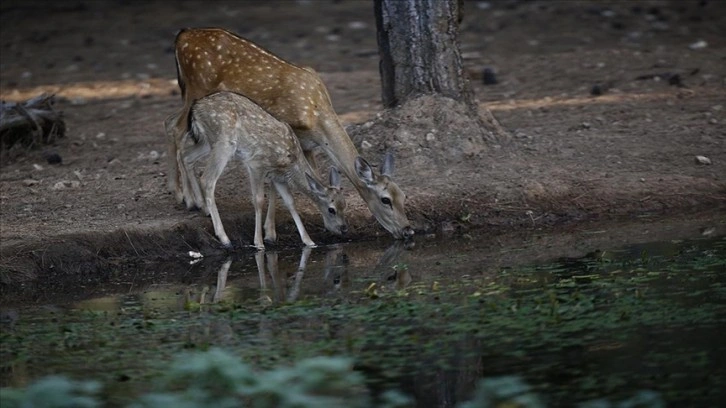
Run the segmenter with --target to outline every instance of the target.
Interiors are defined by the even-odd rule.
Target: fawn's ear
[[[368,162],[360,156],[358,156],[355,161],[355,169],[358,176],[361,180],[367,184],[372,184],[375,180],[372,169]]]
[[[385,154],[381,166],[381,174],[388,177],[392,177],[395,169],[394,166],[394,157],[390,151]]]
[[[307,173],[305,173],[306,178],[310,189],[315,195],[320,196],[325,196],[326,194],[326,188],[317,181]]]
[[[342,188],[341,187],[341,180],[340,173],[336,167],[335,166],[331,166],[329,170],[329,183],[330,187],[338,189]]]

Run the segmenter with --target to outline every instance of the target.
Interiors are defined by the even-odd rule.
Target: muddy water
[[[105,398],[112,405],[122,405],[132,396],[150,389],[156,376],[179,352],[220,346],[259,368],[269,368],[317,355],[350,355],[374,392],[395,388],[415,397],[418,406],[452,406],[471,397],[479,377],[518,375],[553,407],[598,398],[622,400],[641,390],[656,390],[669,405],[715,406],[725,396],[722,388],[726,372],[726,241],[721,224],[709,222],[683,229],[642,225],[604,229],[587,229],[551,236],[534,232],[514,237],[490,237],[483,234],[455,237],[419,237],[412,243],[379,241],[201,259],[166,265],[147,265],[143,270],[110,272],[103,281],[77,278],[16,288],[22,296],[3,299],[0,385],[22,387],[37,378],[52,373],[103,381]]]

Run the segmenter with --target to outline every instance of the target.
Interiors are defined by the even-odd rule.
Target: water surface
[[[136,394],[149,390],[158,374],[179,352],[222,347],[262,370],[319,355],[350,355],[374,392],[395,388],[415,397],[418,406],[452,406],[471,397],[478,378],[508,375],[520,375],[550,406],[563,406],[596,398],[623,399],[645,389],[658,391],[670,405],[716,406],[725,395],[721,388],[726,378],[726,345],[721,336],[726,326],[726,238],[707,229],[686,239],[648,240],[640,235],[637,243],[615,246],[619,239],[633,238],[648,227],[586,230],[552,236],[533,233],[512,238],[469,235],[458,237],[418,237],[412,244],[385,240],[308,249],[259,252],[171,265],[151,265],[139,270],[110,271],[103,279],[77,277],[17,287],[18,296],[3,299],[0,350],[2,357],[1,386],[24,386],[41,375],[56,374],[103,381],[109,404],[120,405]]]

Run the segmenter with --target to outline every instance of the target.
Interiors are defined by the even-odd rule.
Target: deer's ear
[[[341,188],[341,182],[340,173],[336,167],[335,166],[331,166],[329,170],[329,183],[330,187],[336,188],[339,189]]]
[[[385,154],[381,166],[381,174],[390,177],[392,177],[395,169],[394,164],[394,157],[390,151]]]
[[[355,161],[355,169],[358,176],[361,180],[367,184],[371,184],[375,181],[372,169],[368,162],[360,156],[358,156]]]
[[[326,190],[324,186],[323,186],[307,173],[305,173],[306,178],[308,183],[308,185],[312,193],[318,196],[325,196],[326,194]]]

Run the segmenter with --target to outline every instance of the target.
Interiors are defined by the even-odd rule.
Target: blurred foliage
[[[181,408],[224,408],[242,407],[265,408],[311,408],[360,407],[403,408],[413,406],[413,400],[399,391],[388,390],[374,400],[369,394],[362,376],[353,370],[350,359],[338,357],[321,357],[306,359],[291,367],[281,367],[259,373],[221,349],[214,348],[208,351],[192,353],[179,357],[156,383],[157,390],[142,396],[136,401],[129,404],[128,408],[176,407]],[[25,389],[0,388],[0,406],[7,408],[93,408],[105,405],[100,397],[101,385],[95,381],[74,381],[63,377],[53,376],[38,380]],[[503,407],[542,408],[546,406],[523,380],[515,376],[481,379],[472,400],[458,404],[458,408],[486,408]],[[658,408],[666,406],[658,393],[643,391],[629,399],[615,404],[605,400],[591,401],[581,404],[581,408],[624,408],[629,407]]]

